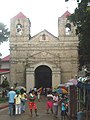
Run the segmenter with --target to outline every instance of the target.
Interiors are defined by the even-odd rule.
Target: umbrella
[[[68,86],[72,85],[74,84],[72,82],[69,82],[65,83],[66,87],[70,87]]]
[[[58,86],[57,89],[59,89],[59,88],[67,90],[67,88],[64,84],[64,86]]]
[[[21,90],[22,89],[26,91],[26,88],[22,86],[18,86],[14,89],[19,90]]]
[[[77,85],[77,80],[75,79],[71,79],[67,81],[70,83],[73,83],[73,85]]]
[[[60,94],[67,94],[69,92],[65,89],[63,88],[59,88],[54,91]]]
[[[66,84],[60,84],[56,86],[55,89],[57,89],[62,88],[67,90]]]

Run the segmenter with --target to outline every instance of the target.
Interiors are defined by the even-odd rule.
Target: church
[[[75,33],[75,26],[66,18],[71,15],[71,13],[67,11],[63,14],[63,15],[57,18],[58,22],[58,37],[55,36],[45,29],[42,31],[33,36],[32,37],[30,33],[31,23],[28,17],[27,17],[21,12],[15,16],[10,20],[10,81],[11,85],[13,85],[17,82],[19,86],[25,86],[27,90],[28,91],[35,86],[36,88],[42,87],[46,88],[51,87],[53,88],[61,83],[65,83],[70,79],[76,75],[78,71],[78,42],[79,44],[78,38]]]

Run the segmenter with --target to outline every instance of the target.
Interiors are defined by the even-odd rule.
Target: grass
[[[0,103],[4,103],[8,101],[8,98],[4,97],[6,98],[0,97]]]

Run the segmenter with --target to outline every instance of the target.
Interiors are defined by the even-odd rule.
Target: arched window
[[[20,20],[18,20],[18,24],[16,26],[16,30],[17,34],[21,35],[22,33],[22,25],[20,24]]]
[[[65,26],[65,31],[66,35],[70,35],[71,33],[71,24],[69,23],[68,22]]]
[[[44,33],[42,36],[42,40],[46,40],[46,35]]]

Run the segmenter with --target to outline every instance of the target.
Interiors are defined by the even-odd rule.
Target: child
[[[33,89],[29,96],[29,106],[31,114],[31,118],[32,116],[32,111],[34,108],[36,116],[38,116],[37,113],[37,107],[35,102],[36,98],[36,96],[34,91]]]
[[[48,91],[47,97],[47,101],[46,106],[47,110],[47,114],[49,114],[49,110],[50,108],[52,115],[53,113],[53,96],[50,91],[49,93]]]
[[[61,116],[62,120],[65,120],[66,112],[66,108],[64,100],[62,100],[61,107]]]
[[[15,114],[18,115],[16,114],[21,114],[21,99],[20,90],[19,92],[17,89],[16,94],[14,98],[15,102]]]

